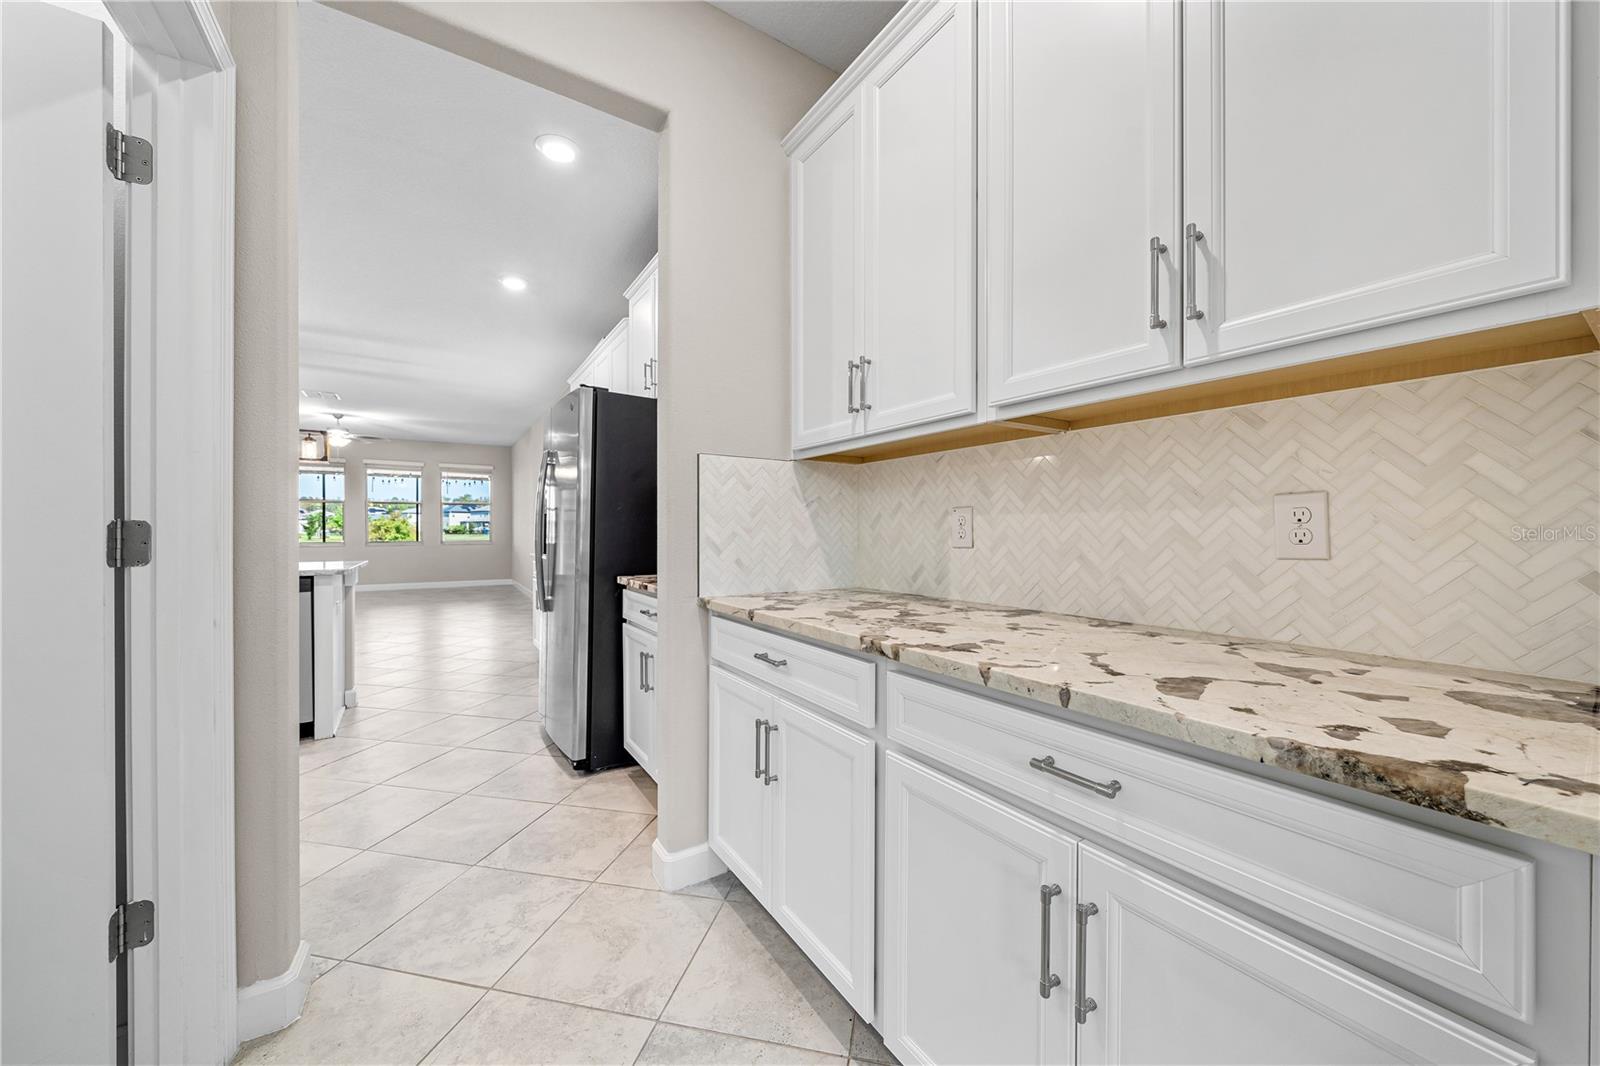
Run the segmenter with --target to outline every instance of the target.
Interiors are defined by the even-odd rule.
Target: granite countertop
[[[329,560],[325,561],[299,561],[299,574],[312,576],[319,575],[330,575],[339,574],[358,569],[368,565],[369,560]]]
[[[636,592],[652,596],[657,596],[657,575],[649,575],[621,576],[617,579],[619,585]]]
[[[1062,708],[1596,854],[1600,847],[1600,688],[1579,682],[1531,677],[871,590],[844,590],[703,598],[710,611],[976,684],[1055,709]]]

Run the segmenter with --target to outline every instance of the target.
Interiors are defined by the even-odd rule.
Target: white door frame
[[[128,854],[130,898],[155,900],[156,940],[130,955],[132,1054],[134,1062],[228,1062],[237,1050],[235,924],[232,567],[233,263],[235,66],[209,0],[106,0],[107,10],[127,42],[124,130],[155,142],[154,183],[129,189],[126,249],[126,512],[154,524],[152,565],[127,572],[128,741]]]

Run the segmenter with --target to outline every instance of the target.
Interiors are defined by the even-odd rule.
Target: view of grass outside
[[[419,541],[418,524],[421,474],[419,470],[369,468],[367,472],[367,541],[371,543],[392,542],[415,542]]]
[[[490,475],[487,469],[447,469],[441,471],[441,518],[442,540],[446,542],[488,542],[491,538]]]
[[[300,541],[304,543],[342,543],[344,539],[344,473],[341,467],[324,465],[306,465],[299,470],[299,515]]]

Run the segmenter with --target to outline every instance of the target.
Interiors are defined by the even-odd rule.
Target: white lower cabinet
[[[886,756],[885,791],[883,1018],[881,1031],[889,1048],[905,1063],[1067,1063],[1073,1061],[1073,919],[1076,839],[893,752]],[[1058,975],[1061,985],[1051,988],[1041,975]]]
[[[1078,1032],[1078,1064],[1124,1063],[1532,1063],[1533,1055],[1477,1027],[1223,907],[1140,866],[1086,844],[1079,849],[1079,904],[1086,909],[1083,997],[1094,1002]]]
[[[714,664],[710,672],[710,757],[709,838],[711,847],[859,1014],[870,1022],[874,1017],[875,931],[875,744],[869,738]]]
[[[623,744],[625,749],[652,778],[656,777],[654,761],[656,726],[656,699],[655,692],[657,636],[639,626],[624,622],[622,630],[623,667]]]

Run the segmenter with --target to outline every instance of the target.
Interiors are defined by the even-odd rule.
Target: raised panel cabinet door
[[[974,5],[965,1],[930,4],[868,74],[861,91],[865,138],[865,357],[860,393],[868,434],[971,412],[975,409],[976,195]]]
[[[629,379],[626,391],[636,395],[652,397],[658,395],[659,373],[657,316],[658,302],[658,274],[652,269],[640,277],[629,290],[628,337],[628,353]]]
[[[1186,256],[1193,258],[1193,308],[1185,312],[1184,362],[1198,364],[1564,285],[1569,278],[1569,10],[1558,0],[1462,0],[1438,3],[1250,2],[1195,0],[1184,5],[1185,208]]]
[[[861,128],[858,93],[852,95],[796,148],[790,160],[792,334],[793,443],[796,449],[846,439],[860,430],[856,399],[858,361],[863,349],[861,289],[862,283]]]
[[[653,778],[655,773],[652,761],[655,715],[654,676],[654,659],[657,643],[656,638],[633,625],[624,623],[622,633],[623,669],[623,746]]]
[[[761,722],[771,722],[777,713],[774,696],[715,665],[709,675],[709,709],[710,731],[708,816],[710,846],[759,902],[766,904],[770,896],[771,831],[770,820],[771,787],[765,784],[760,771],[764,738]]]
[[[1170,0],[1096,0],[1071,3],[996,2],[983,6],[979,33],[986,126],[984,199],[989,398],[995,403],[1042,396],[1178,367],[1182,332],[1179,280],[1178,5]]]
[[[780,698],[777,729],[772,735],[772,786],[775,800],[772,910],[779,922],[858,1013],[870,1023],[875,1019],[874,923],[876,835],[875,743],[869,738]]]
[[[885,756],[883,1032],[888,1047],[905,1063],[1071,1064],[1074,1055],[1073,970],[1076,839],[897,753]]]
[[[1085,977],[1083,995],[1093,1002],[1078,1033],[1078,1064],[1175,1062],[1249,1064],[1533,1063],[1531,1052],[1163,878],[1144,867],[1085,844],[1079,849],[1079,905],[1094,909],[1084,920]]]

